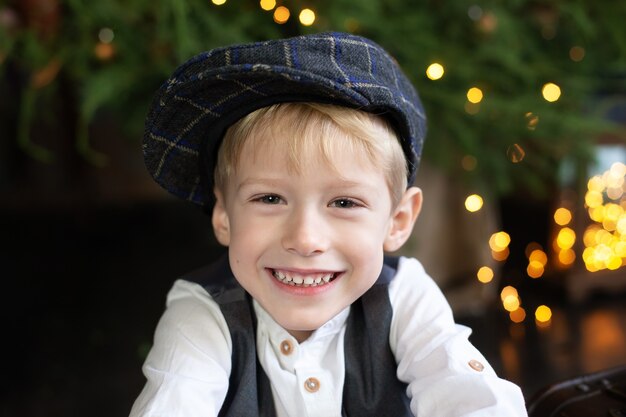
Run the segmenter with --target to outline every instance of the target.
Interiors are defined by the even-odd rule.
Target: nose
[[[289,252],[303,256],[309,257],[321,254],[328,250],[329,242],[328,230],[323,219],[323,215],[312,209],[300,209],[291,213],[285,227],[282,240],[283,248]]]

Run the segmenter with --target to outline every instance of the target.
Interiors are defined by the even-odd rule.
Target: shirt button
[[[304,382],[304,387],[308,392],[313,393],[317,392],[320,388],[320,382],[317,378],[311,377]]]
[[[473,359],[468,362],[468,364],[469,366],[476,371],[481,372],[484,370],[484,365],[480,362],[477,360]]]
[[[284,355],[290,355],[293,351],[293,345],[291,341],[287,339],[281,342],[280,347],[281,353]]]

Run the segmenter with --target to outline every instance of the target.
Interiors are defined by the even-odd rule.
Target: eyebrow
[[[331,186],[325,187],[330,190],[337,190],[338,193],[344,189],[354,189],[354,188],[365,191],[378,191],[378,189],[369,185],[369,184],[357,181],[354,181],[337,177]],[[243,188],[250,186],[259,185],[263,186],[278,187],[283,185],[286,180],[282,177],[275,177],[277,178],[269,177],[265,178],[249,177],[245,179],[237,186],[236,191],[239,191]]]

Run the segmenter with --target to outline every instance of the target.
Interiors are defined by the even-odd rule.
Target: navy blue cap
[[[321,33],[284,39],[218,48],[195,56],[179,67],[157,92],[147,116],[143,141],[144,158],[148,170],[158,184],[176,196],[210,208],[213,203],[213,174],[218,149],[227,128],[245,115],[260,108],[281,102],[312,102],[336,104],[378,114],[387,118],[397,132],[407,160],[409,186],[414,181],[426,132],[426,119],[423,107],[416,91],[393,58],[380,46],[366,38],[344,33]]]

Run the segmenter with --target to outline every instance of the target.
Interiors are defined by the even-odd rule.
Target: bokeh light
[[[626,196],[623,191],[626,177],[626,164],[619,162],[615,162],[602,174],[592,176],[587,183],[587,191],[584,198],[588,216],[592,223],[584,230],[582,240],[585,247],[582,254],[582,259],[588,271],[593,272],[607,269],[614,270],[621,268],[626,264]],[[558,260],[562,262],[561,255],[567,260],[571,258],[572,254],[560,254]]]
[[[471,155],[465,155],[461,160],[461,165],[464,170],[469,172],[475,170],[478,161],[477,161],[476,157],[475,157]]]
[[[290,17],[290,13],[289,9],[283,6],[280,6],[275,9],[273,16],[275,22],[279,24],[283,24],[287,22]]]
[[[260,0],[260,7],[264,10],[268,11],[273,10],[276,6],[276,0]]]
[[[526,317],[526,313],[524,309],[525,308],[520,307],[515,310],[510,312],[509,315],[511,321],[515,323],[520,323],[524,321]]]
[[[476,212],[478,211],[482,208],[483,204],[483,200],[481,196],[476,194],[471,194],[473,195],[468,196],[465,201],[465,207],[467,211],[472,212]]]
[[[560,98],[561,94],[561,90],[559,86],[553,83],[547,83],[543,86],[542,90],[542,94],[544,99],[549,102],[554,102],[558,100]]]
[[[573,46],[569,51],[569,56],[571,60],[575,62],[579,62],[583,60],[585,56],[585,50],[583,47],[577,46]]]
[[[307,26],[311,26],[315,21],[316,17],[314,11],[310,9],[306,8],[300,12],[299,16],[299,20],[302,25]]]
[[[538,306],[535,312],[535,317],[538,323],[546,323],[550,321],[552,316],[552,312],[550,308],[548,306],[544,305],[539,305],[541,306]]]
[[[478,269],[477,276],[478,280],[482,283],[487,283],[491,282],[494,276],[494,272],[493,271],[490,267],[484,266]]]
[[[466,95],[467,99],[470,103],[472,103],[476,104],[481,102],[483,98],[483,94],[482,90],[476,87],[471,87],[468,91]]]
[[[570,223],[572,219],[572,215],[571,211],[566,208],[562,207],[560,207],[555,211],[554,215],[554,219],[555,223],[561,226],[565,226]]]
[[[443,77],[445,71],[443,65],[439,63],[435,62],[435,63],[430,64],[427,69],[426,72],[427,77],[432,80],[437,80]]]

